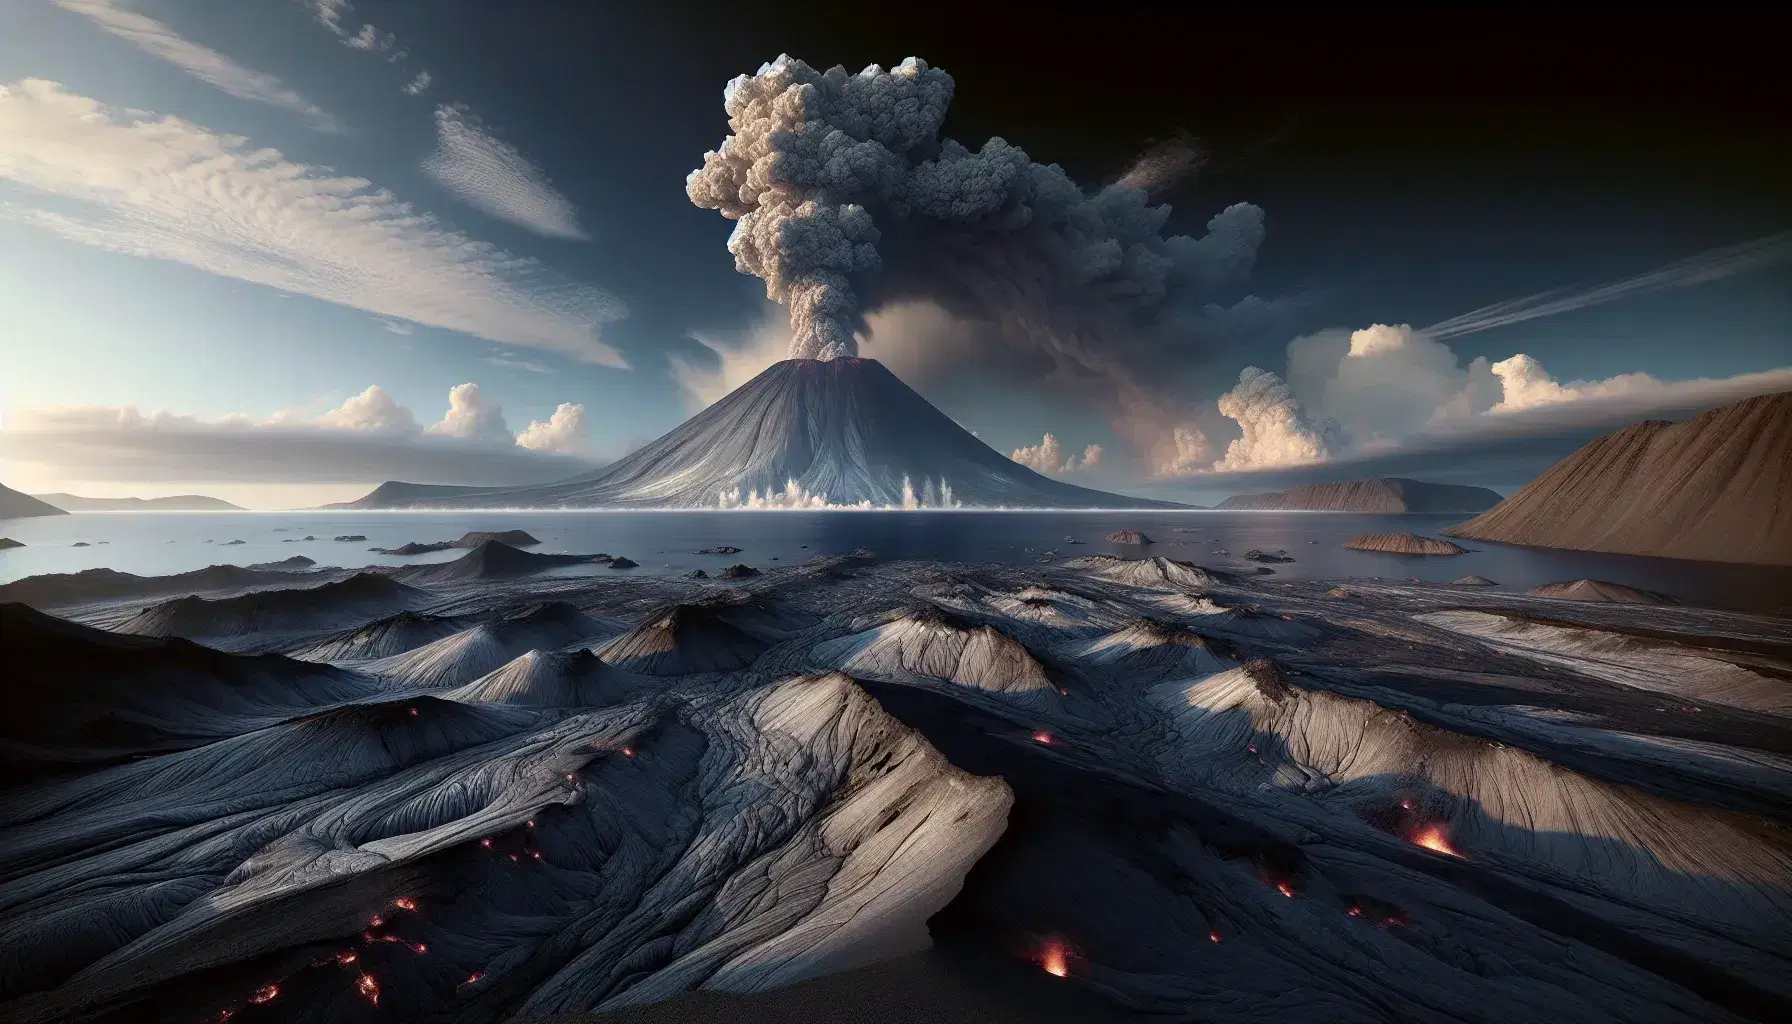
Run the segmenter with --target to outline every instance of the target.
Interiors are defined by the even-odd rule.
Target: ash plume
[[[957,364],[993,351],[1028,363],[1035,375],[1098,398],[1116,418],[1116,431],[1156,463],[1175,460],[1175,429],[1193,430],[1186,404],[1160,383],[1163,361],[1202,343],[1226,310],[1209,300],[1248,276],[1264,236],[1262,209],[1238,203],[1211,218],[1202,237],[1165,234],[1170,207],[1150,202],[1151,193],[1199,165],[1199,151],[1185,138],[1151,148],[1112,185],[1087,191],[1057,165],[1036,163],[1025,151],[996,136],[973,150],[939,133],[955,90],[951,76],[914,57],[887,71],[875,64],[854,75],[837,66],[823,73],[787,55],[731,82],[724,95],[732,133],[686,180],[690,201],[738,223],[728,244],[739,270],[764,279],[768,296],[788,309],[792,335],[789,357],[823,359],[857,354],[867,315],[898,302],[929,301],[978,327],[973,343],[982,353],[960,352]]]

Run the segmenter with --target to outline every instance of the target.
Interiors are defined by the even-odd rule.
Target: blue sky
[[[720,95],[727,79],[777,55],[776,31],[721,41],[688,19],[613,6],[544,7],[523,19],[508,5],[265,0],[24,0],[0,6],[0,85],[12,141],[0,141],[0,286],[4,479],[28,490],[115,494],[200,490],[260,505],[336,500],[426,465],[440,480],[544,479],[609,459],[674,426],[701,402],[691,391],[729,386],[780,354],[782,317],[724,250],[731,224],[685,199],[685,177],[729,130]],[[1551,289],[1586,289],[1787,228],[1787,208],[1706,188],[1669,167],[1611,188],[1585,185],[1572,163],[1480,165],[1348,154],[1316,163],[1294,141],[1220,164],[1172,194],[1169,230],[1200,236],[1209,217],[1236,202],[1255,203],[1268,227],[1249,279],[1221,301],[1266,300],[1276,313],[1267,323],[1177,355],[1161,374],[1204,441],[1196,470],[1169,472],[1125,437],[1099,399],[1042,385],[993,361],[943,359],[965,319],[911,344],[908,321],[874,312],[867,346],[948,413],[1005,453],[1054,432],[1068,450],[1103,444],[1101,465],[1046,467],[1083,483],[1179,497],[1235,488],[1207,476],[1239,440],[1256,455],[1231,467],[1270,470],[1297,465],[1329,415],[1354,439],[1324,448],[1322,460],[1385,452],[1430,429],[1436,415],[1374,438],[1352,421],[1362,395],[1300,390],[1289,342],[1385,324],[1422,327],[1488,304]],[[1416,336],[1375,352],[1385,365],[1377,384],[1441,401],[1480,379],[1479,415],[1490,411],[1487,368],[1524,352],[1563,386],[1503,403],[1551,430],[1585,396],[1583,425],[1784,384],[1778,377],[1669,393],[1674,381],[1756,374],[1792,366],[1792,289],[1778,256],[1716,275],[1437,342]],[[1145,139],[1083,144],[1076,112],[1042,120],[1038,91],[973,89],[995,73],[951,65],[961,97],[946,127],[972,143],[999,132],[1092,185],[1118,174]],[[1299,412],[1255,434],[1214,406],[1248,364],[1288,377]],[[120,446],[118,409],[170,413],[153,439]],[[333,415],[371,386],[404,415]],[[749,353],[707,383],[689,375],[718,364],[700,338]],[[866,47],[843,36],[835,52],[806,55],[821,68]],[[259,431],[277,432],[284,462],[256,456]],[[929,41],[903,38],[875,58],[890,65]],[[444,419],[451,389],[470,383],[459,416]],[[1453,354],[1459,374],[1422,369]],[[1641,373],[1649,386],[1601,384]],[[291,455],[317,434],[315,458]]]

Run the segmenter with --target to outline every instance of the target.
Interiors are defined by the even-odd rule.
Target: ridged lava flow
[[[196,745],[270,723],[316,707],[367,696],[373,691],[365,681],[331,668],[269,655],[250,657],[223,653],[182,640],[125,636],[67,622],[15,603],[0,604],[0,665],[5,665],[5,714],[0,716],[0,764],[10,764],[6,772],[34,773]]]
[[[0,601],[14,601],[38,608],[50,608],[102,601],[123,600],[183,594],[222,593],[275,583],[290,583],[294,577],[289,570],[246,568],[231,565],[214,565],[205,568],[163,577],[144,577],[107,568],[95,568],[72,573],[35,575],[0,586]]]
[[[931,486],[937,504],[948,485],[954,500],[970,506],[1043,507],[1178,507],[1171,503],[1127,497],[1055,481],[1016,464],[958,426],[874,359],[842,358],[827,361],[789,360],[779,362],[666,435],[596,474],[552,485],[463,495],[428,496],[400,503],[406,507],[578,507],[715,508],[728,495],[784,493],[793,482],[800,494],[837,504],[904,505],[904,480],[923,504]]]
[[[345,580],[307,589],[265,591],[214,600],[189,595],[144,609],[117,627],[119,632],[145,636],[220,637],[337,628],[411,607],[425,600],[423,593],[379,574],[363,572]]]
[[[1224,510],[1292,510],[1345,511],[1371,513],[1478,513],[1494,507],[1501,499],[1498,493],[1482,487],[1430,483],[1402,478],[1378,478],[1358,481],[1336,481],[1292,487],[1284,491],[1230,496],[1215,507]]]
[[[1443,531],[1446,535],[1514,544],[1705,560],[1792,565],[1792,391],[1746,399],[1713,409],[1678,424],[1647,420],[1590,442],[1487,513]]]
[[[460,685],[493,671],[530,650],[555,650],[595,636],[604,631],[601,622],[562,602],[549,602],[455,632],[421,646],[359,666],[361,670],[386,680],[392,686],[442,687]]]

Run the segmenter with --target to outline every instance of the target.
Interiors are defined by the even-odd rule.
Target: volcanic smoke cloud
[[[1212,218],[1204,238],[1162,234],[1171,208],[1149,203],[1149,193],[1198,163],[1198,153],[1184,143],[1155,147],[1111,186],[1087,193],[1057,165],[1040,164],[1001,138],[991,138],[976,152],[938,134],[955,89],[950,75],[913,57],[888,72],[875,64],[852,76],[839,66],[821,73],[799,60],[784,55],[752,76],[737,77],[724,92],[732,133],[686,181],[692,202],[738,222],[729,244],[739,270],[765,279],[768,297],[788,307],[793,336],[789,357],[823,359],[856,354],[865,313],[895,300],[922,298],[991,325],[990,339],[1016,351],[1044,354],[1057,378],[1100,380],[1123,435],[1148,452],[1162,446],[1173,457],[1178,416],[1170,403],[1139,383],[1138,367],[1161,360],[1225,312],[1203,298],[1248,276],[1264,234],[1262,210],[1245,202]]]

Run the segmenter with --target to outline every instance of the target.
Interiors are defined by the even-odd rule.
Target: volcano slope
[[[874,359],[847,358],[782,360],[668,433],[596,473],[549,485],[458,495],[432,495],[383,507],[526,507],[717,508],[763,500],[768,504],[870,505],[879,507],[952,506],[1035,508],[1167,508],[1181,505],[1093,490],[1045,477],[997,452],[945,415]]]
[[[1579,603],[1476,589],[1355,581],[1341,599],[1326,581],[1263,581],[1167,560],[1094,557],[1031,567],[880,562],[860,555],[771,570],[736,586],[669,576],[413,578],[401,595],[364,584],[322,614],[279,614],[279,654],[212,652],[195,640],[104,632],[15,607],[0,634],[9,705],[48,699],[79,664],[81,720],[147,723],[112,748],[55,714],[21,719],[1,737],[49,767],[0,791],[0,1021],[494,1021],[576,1014],[624,1020],[674,996],[716,1019],[847,969],[897,970],[925,947],[991,984],[1017,970],[1124,1015],[1198,1021],[1728,1021],[1792,1016],[1792,622],[1691,608]],[[884,1020],[870,1003],[840,1007],[841,1019]]]

